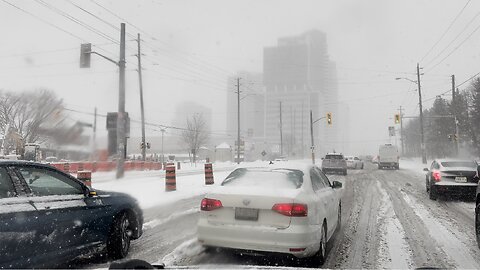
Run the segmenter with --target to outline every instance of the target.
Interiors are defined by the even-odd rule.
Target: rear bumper
[[[477,188],[477,184],[471,183],[463,184],[454,184],[444,183],[440,182],[435,184],[435,191],[438,193],[447,193],[450,195],[475,195],[476,193]]]
[[[267,227],[257,228],[253,226],[217,225],[212,223],[205,219],[201,218],[198,224],[198,238],[201,243],[208,246],[254,251],[280,253],[293,255],[298,258],[302,258],[312,256],[319,250],[319,228],[316,229],[309,226],[299,225],[292,225],[285,229],[279,229]],[[291,252],[289,248],[305,248],[305,250],[298,252]]]
[[[394,167],[398,166],[399,163],[397,162],[382,162],[378,163],[380,165],[378,166],[389,167]]]
[[[342,172],[348,169],[346,168],[348,167],[322,167],[322,171],[331,171]]]

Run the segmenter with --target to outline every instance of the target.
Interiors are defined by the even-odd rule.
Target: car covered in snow
[[[65,263],[77,257],[99,249],[106,249],[107,254],[112,258],[116,259],[125,257],[128,253],[131,240],[139,238],[142,234],[143,214],[135,199],[126,194],[102,191],[93,189],[74,177],[45,164],[22,161],[6,161],[0,161],[0,255],[0,268],[29,268],[54,267]]]
[[[426,175],[426,189],[429,194],[430,199],[435,200],[438,196],[443,194],[450,195],[465,195],[473,197],[477,189],[479,179],[477,165],[475,161],[471,160],[440,159],[439,159],[435,159],[429,168],[424,168]]]
[[[333,172],[340,173],[344,175],[347,175],[347,162],[345,159],[344,155],[340,153],[329,153],[323,158],[322,163],[322,171],[325,173]]]
[[[347,168],[352,169],[362,169],[364,168],[364,164],[362,160],[359,157],[355,156],[347,156],[345,157],[347,164]]]
[[[201,212],[198,224],[198,239],[206,247],[216,247],[279,254],[296,257],[318,266],[324,262],[327,250],[326,245],[340,226],[341,222],[341,205],[342,183],[335,181],[331,182],[319,168],[313,165],[273,164],[265,167],[242,167],[236,169],[228,175],[221,185],[217,187],[206,195],[201,202]]]

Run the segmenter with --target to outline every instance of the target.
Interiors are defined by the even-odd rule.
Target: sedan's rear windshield
[[[231,186],[254,187],[279,188],[282,189],[297,189],[301,187],[303,183],[303,172],[299,170],[285,169],[275,169],[253,168],[240,168],[235,170],[222,182],[221,186]]]
[[[325,159],[344,159],[342,155],[326,155]]]
[[[448,162],[441,162],[442,166],[445,167],[462,167],[477,168],[477,164],[475,162],[471,161],[450,161]]]

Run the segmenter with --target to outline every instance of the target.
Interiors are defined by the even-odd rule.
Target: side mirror
[[[322,157],[321,160],[324,160],[324,157]]]
[[[423,171],[428,172],[430,170],[427,168],[423,168]]]
[[[87,186],[85,190],[85,197],[92,197],[97,196],[97,192],[89,187]]]
[[[333,189],[338,189],[343,187],[341,186],[343,186],[341,182],[337,181],[333,181],[332,186]]]

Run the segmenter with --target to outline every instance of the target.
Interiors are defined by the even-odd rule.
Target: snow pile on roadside
[[[175,265],[180,263],[186,259],[197,256],[204,251],[204,247],[200,244],[196,238],[184,242],[178,246],[171,252],[162,258],[158,263],[163,263],[167,266]]]
[[[446,227],[440,223],[440,221],[431,215],[429,211],[422,206],[416,199],[402,191],[400,191],[405,201],[413,209],[415,213],[425,224],[429,231],[432,238],[436,240],[440,247],[455,263],[458,268],[465,269],[480,269],[480,266],[470,252],[470,248],[458,238],[467,238],[460,230],[457,230],[452,227]]]
[[[166,223],[181,217],[186,216],[193,214],[199,213],[200,211],[199,206],[195,208],[189,209],[185,211],[181,212],[175,212],[166,218],[160,219],[154,219],[145,223],[144,224],[144,228],[147,229],[154,228],[158,226]]]
[[[382,202],[379,211],[378,221],[380,221],[382,234],[380,236],[382,239],[379,249],[380,252],[379,257],[380,257],[379,268],[388,269],[411,269],[413,266],[411,251],[408,244],[405,239],[406,235],[404,230],[396,214],[395,214],[391,198],[386,191],[382,188],[380,183],[377,182],[378,189],[382,197]]]
[[[177,175],[176,184],[176,191],[166,192],[165,189],[165,177],[158,176],[158,177],[147,176],[135,178],[128,177],[121,180],[114,180],[103,182],[98,182],[92,181],[92,187],[96,189],[126,193],[138,200],[140,207],[144,209],[158,205],[170,203],[183,199],[187,199],[193,197],[205,194],[215,186],[220,184],[229,173],[229,171],[225,172],[214,172],[215,185],[209,186],[205,185],[204,175],[200,174],[181,176]]]
[[[425,175],[425,172],[422,170],[425,168],[429,167],[429,163],[427,161],[427,164],[423,164],[421,158],[402,158],[400,161],[400,169],[405,169],[413,172],[418,175]]]

